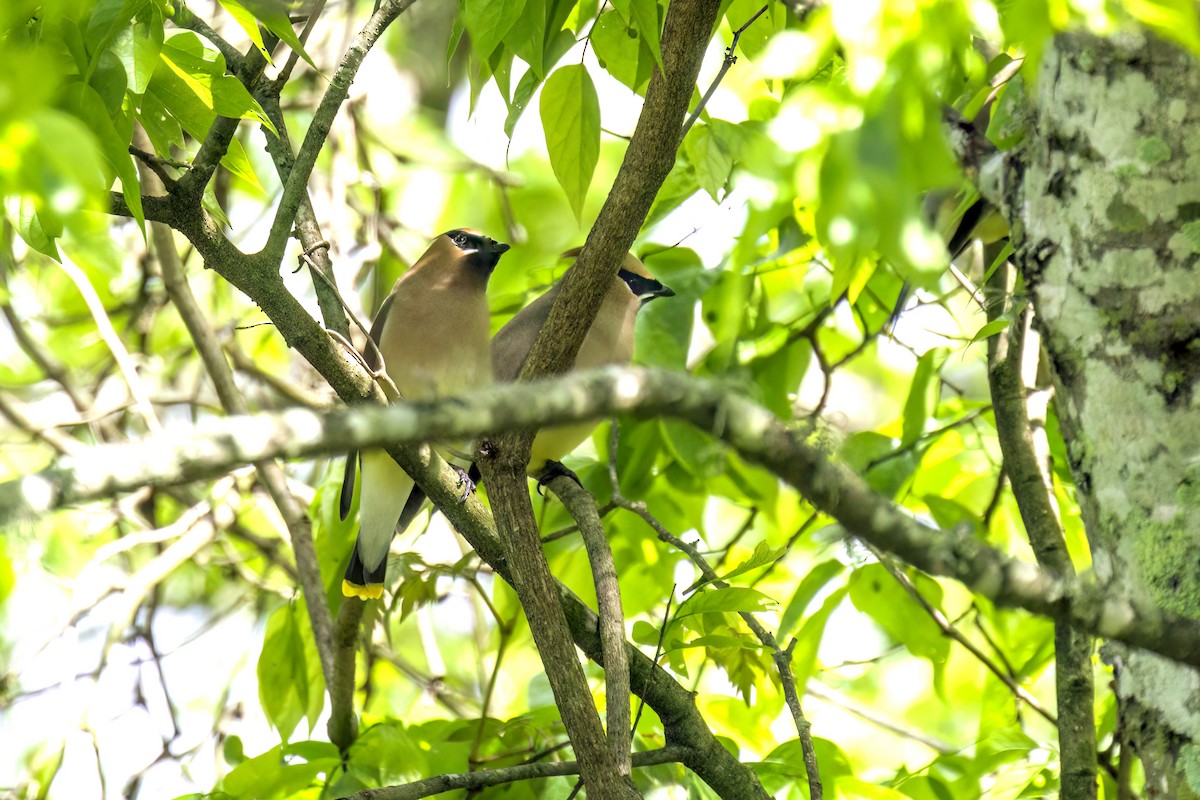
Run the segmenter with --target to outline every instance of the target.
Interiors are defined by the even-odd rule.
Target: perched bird
[[[373,370],[382,364],[404,400],[418,400],[470,391],[491,385],[492,369],[489,345],[489,309],[486,292],[489,276],[509,246],[472,230],[452,230],[436,238],[425,253],[398,281],[384,301],[369,333],[376,347],[369,347],[365,359]],[[402,531],[419,512],[424,498],[411,479],[384,450],[372,450],[348,456],[340,499],[342,520],[348,515],[353,498],[356,460],[361,462],[362,472],[359,533],[342,585],[343,595],[370,599],[381,597],[389,547],[399,522]]]
[[[620,270],[614,278],[576,358],[575,369],[586,369],[609,365],[624,365],[631,362],[634,348],[634,327],[637,311],[653,298],[674,296],[674,292],[650,275],[641,261],[631,254],[627,254]],[[497,382],[510,382],[516,379],[563,285],[560,281],[511,319],[492,339],[494,375]],[[557,462],[588,437],[597,423],[587,422],[543,429],[534,438],[527,473],[537,478],[549,466],[555,469],[555,474],[572,474]],[[563,253],[565,259],[579,256],[581,247]]]

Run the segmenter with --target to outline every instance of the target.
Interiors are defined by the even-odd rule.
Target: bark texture
[[[1200,619],[1200,295],[1200,72],[1195,58],[1174,46],[1144,34],[1126,34],[1106,40],[1079,34],[1060,37],[1047,49],[1037,85],[1028,139],[1012,183],[1022,262],[1055,373],[1057,408],[1091,545],[1096,579],[1141,603]],[[1111,643],[1102,652],[1114,669],[1123,709],[1123,732],[1145,762],[1148,797],[1190,798],[1200,790],[1200,672],[1146,652]]]

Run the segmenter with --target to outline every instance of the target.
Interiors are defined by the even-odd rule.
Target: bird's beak
[[[662,297],[672,297],[676,295],[674,291],[663,284],[659,283],[658,287],[642,293],[639,298],[642,306],[654,299]]]
[[[489,275],[499,262],[501,256],[510,249],[510,245],[490,239],[486,239],[484,244],[476,253],[475,259],[488,271]]]

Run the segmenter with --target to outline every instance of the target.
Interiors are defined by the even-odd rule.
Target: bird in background
[[[369,334],[376,347],[369,347],[365,359],[371,369],[378,370],[382,364],[404,400],[420,400],[475,391],[492,383],[492,364],[489,346],[490,314],[486,291],[490,276],[508,246],[471,229],[456,229],[438,236],[423,255],[396,283],[380,308]],[[359,531],[342,586],[344,596],[374,599],[381,597],[390,545],[397,528],[404,531],[423,506],[424,496],[407,473],[382,448],[348,455],[340,498],[340,516],[344,521],[352,505],[356,462],[362,470]]]
[[[634,345],[634,329],[637,312],[654,298],[675,296],[675,292],[651,276],[639,259],[629,252],[625,257],[621,268],[614,277],[576,358],[574,369],[581,370],[610,365],[628,365],[632,360]],[[492,341],[494,376],[497,382],[510,382],[516,379],[563,286],[561,278],[555,285],[523,309],[501,328]],[[585,422],[576,424],[544,428],[538,432],[533,443],[527,473],[543,483],[556,475],[565,474],[578,481],[577,477],[559,461],[590,436],[597,423]],[[578,257],[582,247],[565,252],[562,257],[572,259]]]

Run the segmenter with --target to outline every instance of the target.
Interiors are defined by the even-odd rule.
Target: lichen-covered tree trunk
[[[1061,36],[1048,48],[1033,95],[1033,113],[1011,197],[1020,258],[1055,371],[1057,407],[1093,554],[1096,580],[1131,592],[1139,601],[1200,618],[1200,240],[1200,63],[1180,48],[1149,36],[1132,34],[1104,40],[1084,35]],[[1191,798],[1200,793],[1200,674],[1150,654],[1109,644],[1102,655],[1114,668],[1123,716],[1123,733],[1146,765],[1148,797]]]

